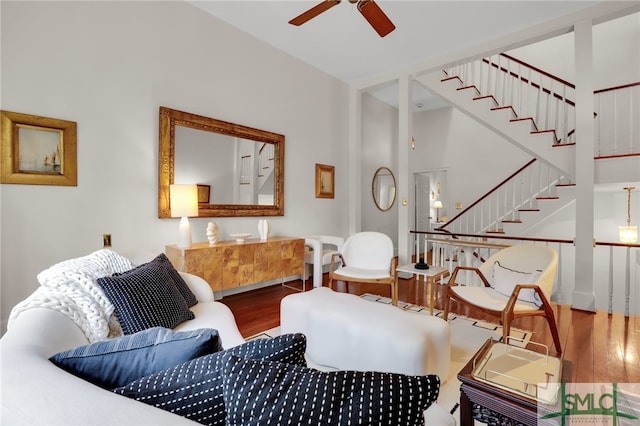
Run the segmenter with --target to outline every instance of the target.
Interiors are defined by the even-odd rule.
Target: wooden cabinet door
[[[256,282],[262,282],[277,279],[282,277],[281,273],[280,262],[281,242],[277,241],[275,242],[266,242],[256,245],[255,254],[255,264],[254,277]]]
[[[304,266],[304,240],[289,240],[287,241],[283,241],[281,246],[280,261],[280,267],[282,276],[285,277],[302,274]]]
[[[254,245],[250,244],[244,245],[239,244],[237,245],[223,247],[223,288],[232,288],[254,283]]]

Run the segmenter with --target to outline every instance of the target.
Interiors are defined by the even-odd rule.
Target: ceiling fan
[[[354,5],[355,3],[358,10],[381,37],[384,37],[395,29],[395,26],[378,5],[372,0],[347,0]],[[291,25],[299,26],[326,11],[341,2],[341,0],[325,0],[315,6],[289,21]]]

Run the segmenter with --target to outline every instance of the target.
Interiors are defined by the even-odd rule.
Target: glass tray
[[[475,360],[472,375],[475,379],[485,382],[502,389],[547,404],[555,403],[560,384],[562,363],[560,359],[549,355],[548,348],[545,354],[494,341],[483,355]]]

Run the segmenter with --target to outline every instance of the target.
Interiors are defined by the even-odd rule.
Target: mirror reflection
[[[275,216],[284,214],[283,188],[284,174],[284,136],[270,132],[160,106],[159,183],[159,218],[171,218],[169,185],[173,183],[199,184],[199,200],[198,217],[243,216]]]
[[[378,209],[385,211],[390,210],[395,201],[396,195],[396,183],[395,178],[391,170],[386,167],[381,167],[375,172],[372,183],[372,193],[374,201]]]
[[[194,182],[200,185],[206,185],[209,190],[209,199],[205,202],[210,204],[274,205],[273,145],[177,125],[175,131],[175,162],[174,181],[178,183],[183,182]]]

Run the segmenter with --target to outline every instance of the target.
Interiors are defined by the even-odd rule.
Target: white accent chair
[[[455,268],[447,285],[447,294],[444,305],[444,320],[448,318],[450,300],[453,299],[462,304],[490,315],[500,318],[503,328],[503,340],[506,344],[511,324],[515,318],[527,316],[544,316],[548,323],[557,352],[561,354],[561,346],[553,309],[549,301],[552,294],[558,262],[558,253],[553,249],[544,245],[528,244],[509,246],[490,256],[479,268],[460,266]],[[481,285],[472,285],[472,272],[481,279]],[[459,272],[466,272],[459,275],[466,281],[465,285],[457,281]]]
[[[346,241],[341,252],[332,256],[329,273],[330,277],[329,287],[333,289],[333,281],[343,281],[347,286],[348,293],[348,282],[354,282],[390,285],[392,304],[397,307],[398,297],[396,283],[396,273],[397,260],[394,255],[394,249],[392,239],[383,233],[375,232],[360,232],[350,236]],[[339,259],[340,263],[335,262]],[[339,265],[336,269],[335,265]]]
[[[305,269],[303,279],[303,288],[305,288],[305,283],[308,276],[308,272],[307,265],[312,265],[313,271],[313,288],[322,287],[322,279],[324,266],[330,265],[333,254],[339,253],[342,249],[344,244],[344,238],[336,236],[318,235],[313,236],[309,236],[305,238],[305,246],[310,249],[305,251]]]

